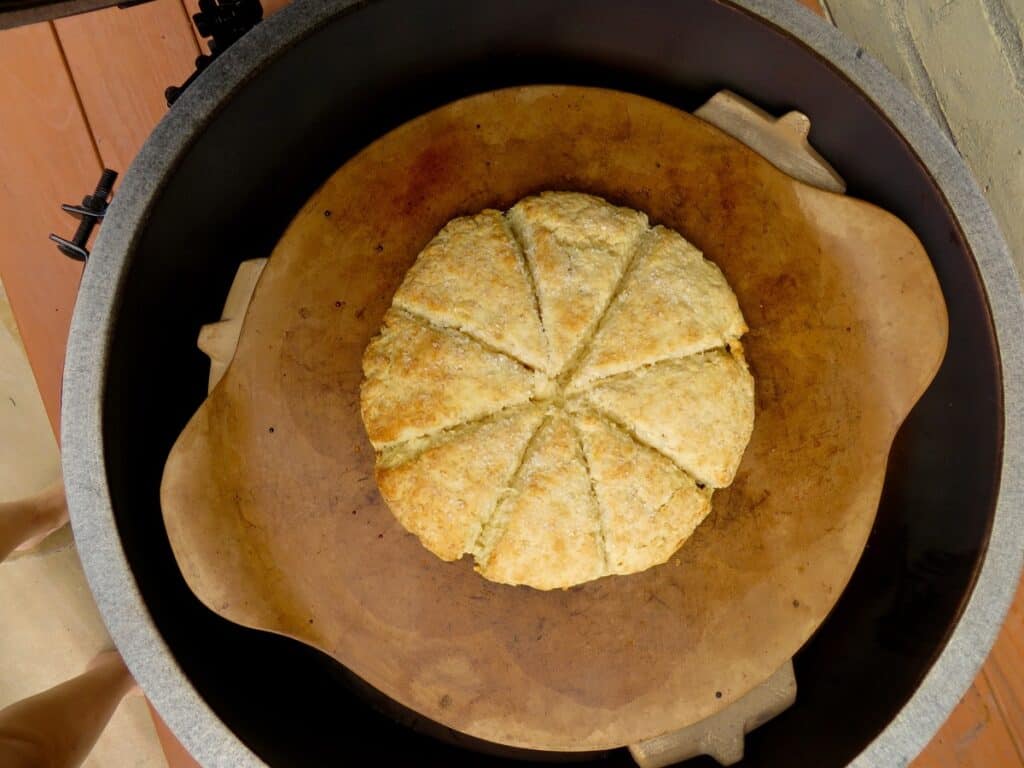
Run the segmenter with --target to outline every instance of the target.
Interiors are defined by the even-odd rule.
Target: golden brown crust
[[[670,360],[605,380],[586,393],[586,401],[619,424],[625,425],[639,440],[666,455],[699,481],[718,489],[731,483],[752,431],[754,415],[753,380],[739,352],[734,355],[720,349],[677,360]]]
[[[458,218],[448,223],[420,254],[393,299],[394,305],[426,318],[434,324],[458,329],[538,370],[545,370],[548,365],[547,349],[523,257],[502,213],[492,210],[486,210],[474,216]]]
[[[667,458],[645,446],[589,409],[584,409],[573,418],[581,439],[602,518],[602,526],[609,573],[622,574],[636,573],[665,562],[693,532],[710,510],[711,490],[698,488],[696,482]]]
[[[629,209],[616,207],[599,198],[579,193],[560,192],[543,194],[523,199],[508,212],[509,221],[525,253],[536,286],[543,324],[549,345],[552,371],[560,373],[590,334],[605,310],[629,262],[638,239],[647,229],[647,215]]]
[[[490,552],[481,552],[478,556],[478,569],[487,579],[511,585],[528,584],[539,589],[564,588],[600,577],[605,573],[599,526],[599,515],[576,436],[567,417],[559,412],[551,417],[541,428],[513,484],[510,494],[499,503],[495,522],[504,525]]]
[[[362,417],[371,442],[378,448],[467,422],[503,408],[525,402],[533,395],[536,375],[517,361],[489,350],[464,335],[430,326],[393,308],[385,316],[382,331],[368,346],[363,359],[364,380],[361,390]]]
[[[648,229],[645,215],[579,193],[545,193],[522,200],[504,217],[494,210],[452,221],[427,246],[397,292],[382,329],[365,351],[361,406],[368,434],[377,451],[376,477],[382,494],[402,525],[443,560],[474,554],[479,572],[492,581],[541,589],[565,588],[609,574],[632,574],[668,560],[708,514],[713,490],[731,483],[753,427],[753,385],[738,338],[746,329],[735,298],[720,271],[679,235],[660,227]]]
[[[383,457],[376,470],[377,483],[382,495],[404,527],[419,538],[425,547],[444,560],[456,560],[474,547],[483,524],[489,519],[506,484],[511,478],[529,441],[543,419],[543,409],[529,404],[505,411],[485,420],[462,426],[435,438],[409,441]]]
[[[678,233],[658,225],[642,238],[634,266],[624,281],[618,296],[608,310],[570,386],[570,391],[579,391],[593,381],[663,360],[683,357],[724,345],[738,338],[747,330],[735,296],[721,271]]]

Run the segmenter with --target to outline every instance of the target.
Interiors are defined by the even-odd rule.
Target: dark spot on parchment
[[[452,700],[449,694],[445,694],[439,699],[439,704],[442,709],[446,709],[451,706]]]
[[[356,311],[355,316],[356,319],[360,319],[360,320],[364,317],[366,309],[363,307]]]
[[[327,209],[329,210],[325,210],[323,214],[325,218],[330,218],[332,214],[331,210]]]
[[[437,189],[443,188],[451,179],[456,167],[455,158],[459,157],[458,135],[441,135],[412,160],[405,178],[405,188],[398,192],[392,204],[393,210],[404,215],[413,215],[420,211],[428,202],[433,200]]]

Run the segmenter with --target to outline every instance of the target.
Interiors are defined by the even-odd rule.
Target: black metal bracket
[[[200,55],[195,62],[196,69],[182,85],[169,87],[164,91],[168,107],[172,106],[179,96],[201,73],[206,67],[226,49],[262,20],[263,10],[260,0],[199,0],[199,12],[191,17],[201,37],[211,38],[209,43],[210,53]]]
[[[85,247],[94,228],[104,218],[108,205],[108,199],[118,175],[114,170],[104,169],[93,193],[84,197],[80,205],[62,204],[62,210],[81,220],[71,241],[51,233],[48,238],[56,244],[61,253],[75,260],[85,262],[89,256],[89,252]]]

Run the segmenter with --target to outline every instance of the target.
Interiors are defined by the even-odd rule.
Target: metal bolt
[[[68,257],[76,260],[85,261],[89,254],[85,247],[95,225],[104,217],[107,207],[107,201],[118,175],[114,170],[104,169],[92,195],[85,196],[80,206],[62,205],[62,210],[81,219],[71,241],[51,233],[48,238],[57,244],[58,249]]]

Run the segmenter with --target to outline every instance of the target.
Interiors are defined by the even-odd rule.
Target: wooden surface
[[[0,119],[0,203],[6,213],[0,243],[0,270],[49,413],[55,426],[59,419],[59,391],[64,345],[81,267],[61,257],[45,238],[49,230],[68,234],[74,225],[57,207],[60,202],[76,202],[94,183],[101,165],[90,132],[90,122],[77,98],[78,88],[89,88],[91,79],[116,79],[126,91],[153,87],[152,73],[166,65],[167,52],[159,45],[146,51],[130,45],[130,54],[122,51],[124,40],[99,53],[105,64],[100,72],[70,71],[61,53],[60,38],[49,23],[0,33],[0,101],[5,107]],[[914,763],[916,768],[1024,766],[1024,594],[1019,594],[1010,618],[978,679],[932,743]],[[116,100],[105,107],[117,120],[116,131],[144,137],[159,115],[140,116],[135,109],[129,115]],[[150,29],[158,35],[188,29],[184,12],[178,21],[172,13],[163,18],[170,28]],[[168,754],[170,768],[182,768],[190,764],[182,753]],[[136,14],[144,8],[107,12],[108,23],[115,23],[117,14]],[[79,17],[61,23],[64,33],[88,17]],[[815,0],[799,0],[814,8]],[[186,71],[190,61],[178,63]],[[158,94],[168,83],[158,83]]]
[[[58,253],[46,237],[49,232],[70,236],[77,223],[58,209],[61,202],[77,203],[92,190],[104,164],[124,172],[146,136],[166,110],[163,100],[164,77],[174,73],[186,78],[198,49],[184,9],[178,0],[161,0],[124,11],[110,9],[59,21],[0,32],[0,210],[4,210],[0,254],[0,272],[54,431],[59,434],[60,392],[64,354],[70,320],[82,267]],[[154,711],[154,720],[171,768],[190,768],[197,765],[183,750]]]
[[[231,620],[297,637],[328,652],[381,692],[437,722],[486,740],[532,749],[604,749],[646,739],[703,720],[765,680],[804,643],[836,601],[857,562],[873,521],[892,437],[942,361],[946,339],[946,309],[928,258],[909,228],[878,208],[798,183],[742,144],[691,115],[641,97],[601,89],[529,87],[473,97],[434,111],[384,136],[341,168],[304,206],[274,251],[254,293],[234,360],[167,459],[161,498],[170,542],[187,581],[208,607]],[[448,219],[490,207],[505,209],[524,195],[545,189],[577,189],[638,209],[683,234],[726,273],[751,329],[743,343],[759,392],[753,437],[732,486],[716,493],[711,515],[670,563],[633,576],[604,578],[565,592],[497,586],[480,578],[466,561],[444,564],[401,529],[376,490],[373,455],[357,407],[363,351],[417,253]]]
[[[56,21],[55,25],[69,68],[73,75],[83,111],[105,166],[125,172],[152,128],[167,111],[164,89],[167,85],[180,84],[191,74],[198,49],[191,27],[179,0],[157,0],[126,10],[110,8]],[[148,66],[128,75],[124,70],[129,62],[148,60]]]
[[[75,224],[57,206],[62,202],[78,203],[87,190],[91,192],[99,176],[101,162],[77,100],[76,91],[64,61],[59,41],[50,24],[0,32],[0,171],[0,207],[3,223],[0,244],[0,274],[55,432],[58,428],[61,375],[67,335],[82,266],[61,255],[46,238],[49,231],[69,233]]]

